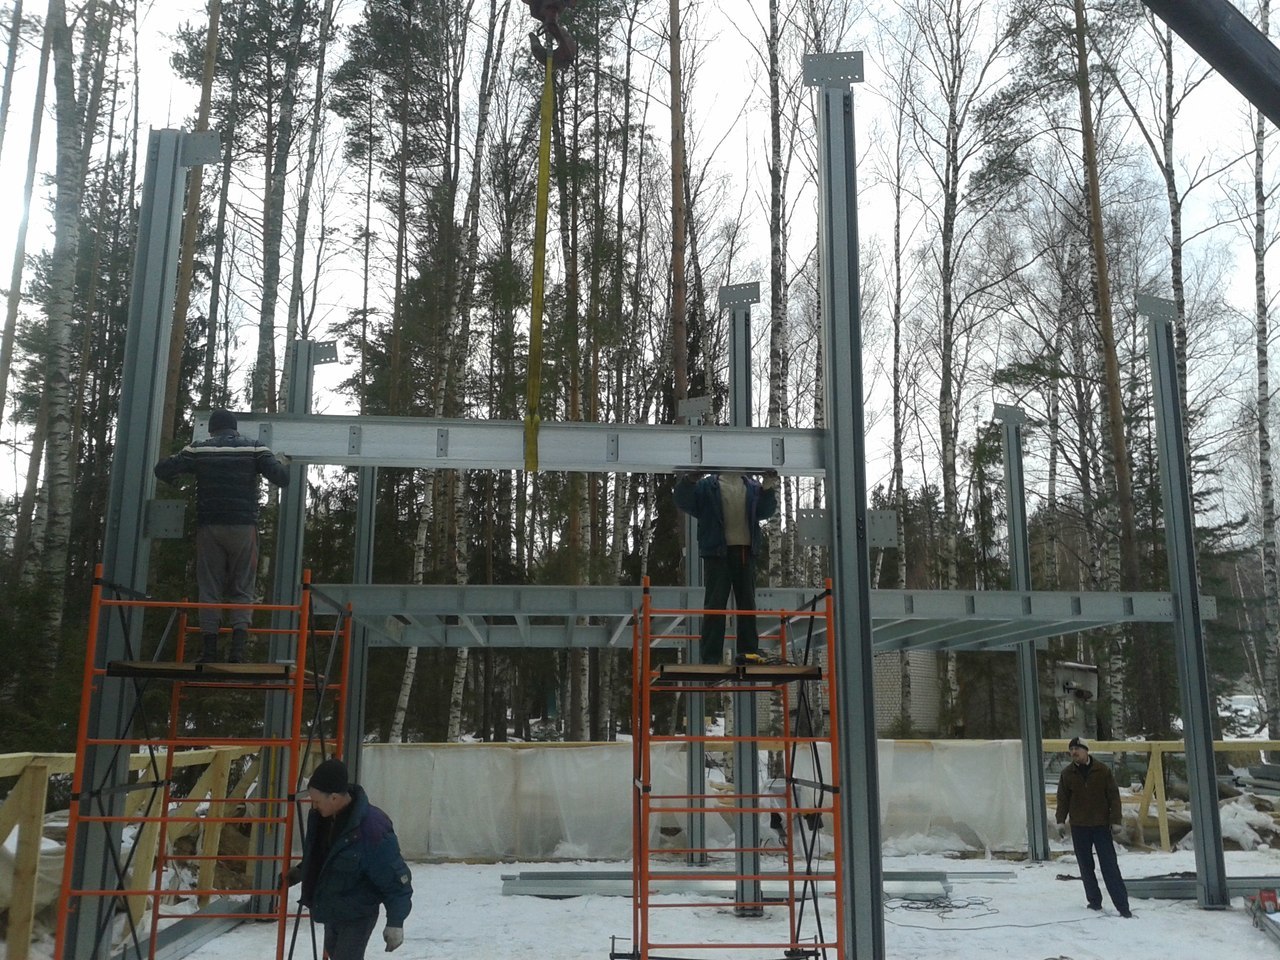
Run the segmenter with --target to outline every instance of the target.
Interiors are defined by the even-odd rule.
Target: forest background
[[[873,555],[874,584],[886,588],[1005,589],[1009,581],[997,401],[1028,412],[1026,468],[1036,590],[1168,589],[1142,294],[1173,300],[1203,589],[1220,610],[1208,628],[1214,694],[1252,693],[1264,706],[1269,736],[1280,737],[1280,590],[1277,586],[1269,363],[1276,178],[1275,132],[1136,0],[582,0],[563,19],[581,43],[576,62],[556,75],[542,408],[544,420],[673,423],[682,397],[711,396],[717,423],[727,410],[727,318],[715,308],[720,285],[760,279],[764,298],[753,318],[756,424],[822,426],[813,97],[800,81],[804,53],[862,49],[868,66],[857,100],[864,341],[872,505],[898,511],[902,546]],[[92,569],[101,549],[147,125],[219,130],[224,158],[191,177],[162,448],[190,439],[195,409],[282,410],[289,345],[295,338],[338,339],[345,363],[320,377],[317,411],[516,420],[525,413],[540,66],[530,57],[523,0],[80,0],[0,3],[5,59],[0,101],[0,169],[7,178],[0,241],[12,253],[0,367],[0,752],[71,748]],[[681,562],[670,476],[380,470],[374,579],[380,583],[679,583]],[[376,739],[612,739],[629,725],[630,658],[613,651],[378,649],[371,654],[367,731]],[[1047,736],[1062,725],[1048,682],[1056,662],[1096,664],[1100,737],[1176,736],[1180,700],[1168,631],[1138,627],[1059,638],[1041,655]],[[909,658],[893,653],[898,710],[884,735],[1016,736],[1013,654],[939,654],[937,717],[914,719]],[[355,473],[309,470],[305,561],[319,583],[351,578]],[[821,503],[813,482],[787,478],[760,579],[776,585],[820,585],[826,560],[795,537],[796,510]],[[152,592],[172,598],[192,593],[190,542],[155,544]],[[274,516],[264,518],[263,577],[269,576]],[[1241,7],[1267,32],[1266,1]],[[235,718],[231,695],[209,707]]]

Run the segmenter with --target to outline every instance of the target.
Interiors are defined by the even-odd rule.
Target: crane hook
[[[555,39],[556,45],[552,57],[556,66],[565,66],[574,60],[577,50],[577,41],[559,21],[560,14],[567,8],[572,9],[578,0],[522,0],[529,8],[530,15],[541,23],[548,38]],[[530,33],[531,49],[534,57],[541,61],[546,61],[548,54],[536,31]]]

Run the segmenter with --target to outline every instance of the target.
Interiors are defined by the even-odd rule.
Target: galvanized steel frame
[[[104,578],[110,582],[144,594],[149,573],[150,541],[145,535],[146,508],[156,488],[152,469],[157,460],[167,369],[156,359],[168,357],[185,184],[185,168],[217,158],[217,133],[189,134],[176,130],[151,130],[148,139],[131,286],[116,441],[112,464],[103,552]],[[108,845],[120,851],[119,829],[85,831],[76,839],[72,883],[77,889],[102,888],[114,879]],[[111,745],[88,748],[84,780],[102,792],[106,814],[115,816],[122,808],[124,793],[112,789],[128,781],[127,758]],[[90,712],[89,736],[97,739],[117,732],[134,707],[133,689],[127,684],[103,684],[81,709]],[[69,918],[66,941],[69,960],[85,960],[93,956],[99,930],[112,906],[109,901],[98,898]],[[136,617],[124,626],[118,618],[109,618],[98,651],[99,666],[124,658],[128,649],[137,649],[142,624]],[[89,797],[72,799],[73,803],[88,804]]]

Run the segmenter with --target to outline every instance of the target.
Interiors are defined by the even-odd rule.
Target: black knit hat
[[[318,765],[308,781],[308,788],[325,794],[342,793],[348,792],[349,788],[348,770],[343,762],[337,759],[328,759]]]
[[[1089,745],[1086,741],[1078,737],[1074,737],[1069,741],[1068,749],[1071,750],[1078,747],[1084,749],[1087,753],[1089,750]]]
[[[211,434],[228,430],[237,430],[237,421],[234,415],[230,412],[224,409],[220,409],[212,412],[209,418],[208,425],[208,429]]]

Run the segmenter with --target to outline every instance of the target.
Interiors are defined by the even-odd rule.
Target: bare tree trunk
[[[1268,193],[1265,177],[1266,138],[1268,122],[1260,111],[1255,114],[1254,142],[1254,207],[1253,228],[1255,299],[1255,329],[1257,384],[1256,394],[1260,497],[1262,514],[1262,544],[1264,603],[1263,692],[1268,734],[1271,739],[1280,739],[1280,579],[1277,575],[1276,513],[1270,428],[1269,345],[1269,301],[1266,276],[1266,254],[1271,242],[1267,229],[1267,211]],[[1261,0],[1259,30],[1265,35],[1269,27],[1269,0]]]
[[[252,376],[252,409],[259,412],[275,410],[275,314],[279,296],[280,266],[286,179],[289,155],[294,141],[294,114],[297,96],[298,71],[305,5],[304,0],[294,0],[290,24],[290,32],[280,93],[280,110],[275,132],[274,155],[270,158],[271,168],[264,195],[263,226],[263,277],[256,360]]]
[[[223,273],[230,185],[234,154],[235,122],[221,132],[224,138],[217,211],[214,231],[215,243],[210,285],[210,293],[207,322],[208,341],[205,347],[205,362],[200,405],[209,410],[217,399],[224,402],[227,389],[227,375],[220,377],[221,389],[216,391],[214,385],[219,343],[218,334],[218,316],[222,307]],[[240,96],[239,83],[233,78],[228,116],[234,117],[239,106]]]
[[[1132,496],[1132,486],[1127,443],[1124,431],[1124,414],[1120,383],[1120,375],[1113,324],[1109,273],[1103,225],[1099,178],[1088,70],[1084,0],[1074,0],[1077,67],[1076,76],[1079,95],[1084,159],[1089,205],[1090,231],[1095,269],[1095,288],[1105,373],[1108,427],[1120,521],[1119,541],[1122,590],[1136,590],[1141,585]]]
[[[397,194],[395,215],[397,220],[390,347],[388,404],[390,414],[402,414],[410,403],[411,389],[406,381],[403,342],[405,318],[404,292],[408,237],[408,216],[407,185],[408,178],[409,98],[411,69],[410,58],[410,45],[406,38],[401,60],[400,112],[399,117],[400,148],[397,152],[398,165],[396,189]],[[412,4],[405,7],[407,39],[412,33]]]
[[[404,671],[388,738],[389,743],[401,743],[405,718],[416,672],[419,647],[413,646],[407,650]],[[420,584],[425,583],[425,565],[426,547],[431,500],[429,496],[424,496],[423,505],[423,516],[420,517],[416,536],[413,563],[413,583]]]
[[[303,259],[315,171],[317,163],[319,133],[322,125],[327,47],[332,32],[333,0],[325,0],[320,29],[312,113],[302,188],[295,217],[294,242],[294,256],[287,314],[285,339],[286,361],[283,367],[279,397],[282,406],[288,396],[290,365],[289,359],[294,342],[298,338],[303,290]]]
[[[684,200],[684,170],[685,166],[683,96],[681,80],[681,37],[679,0],[669,0],[670,65],[672,235],[672,334],[675,414],[679,423],[679,404],[688,397],[688,335],[686,323],[686,281],[685,277],[686,215]]]
[[[3,148],[7,127],[7,122],[11,98],[13,77],[15,73],[18,49],[21,42],[21,31],[23,8],[23,0],[15,0],[8,42],[3,88],[0,92],[0,152]]]
[[[66,564],[70,533],[75,453],[71,446],[71,326],[73,318],[80,225],[79,218],[83,188],[81,173],[84,145],[75,88],[72,33],[66,22],[65,0],[49,0],[57,126],[56,189],[54,211],[55,236],[49,274],[50,287],[47,304],[48,339],[45,387],[50,405],[46,463],[46,518],[41,559],[45,606],[38,633],[51,652],[60,646],[66,578]]]
[[[161,425],[160,451],[169,452],[177,425],[177,401],[180,385],[182,360],[186,338],[186,318],[190,301],[203,179],[203,165],[196,165],[189,170],[178,277],[167,370],[166,387]],[[194,132],[208,131],[212,89],[218,52],[221,0],[209,0],[209,21],[206,38],[200,98]]]
[[[31,127],[27,168],[23,188],[23,205],[15,245],[10,287],[8,292],[3,337],[0,341],[0,420],[2,422],[16,333],[16,321],[21,298],[22,280],[25,266],[26,240],[35,178],[38,166],[38,156],[45,103],[46,85],[51,46],[52,29],[48,21],[45,27],[36,81],[36,88]]]
[[[28,556],[33,542],[37,539],[33,534],[35,508],[47,435],[49,405],[47,393],[42,391],[35,427],[32,434],[23,494],[20,501],[15,530],[13,550],[13,581],[27,585],[33,582],[36,564],[28,564]]]
[[[782,425],[785,383],[787,288],[787,253],[786,192],[782,143],[782,110],[780,48],[779,0],[769,0],[769,21],[766,41],[769,99],[770,148],[769,162],[770,196],[769,218],[770,250],[769,392],[767,410],[768,427],[775,429]],[[779,583],[782,573],[781,545],[782,519],[780,510],[766,523],[771,544],[768,581],[772,585]]]

